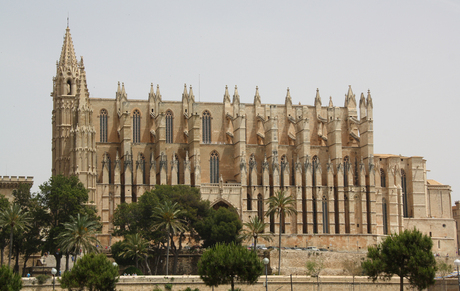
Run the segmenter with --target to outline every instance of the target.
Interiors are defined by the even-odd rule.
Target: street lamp
[[[57,272],[57,271],[54,267],[53,269],[52,267],[51,272],[53,276],[53,290],[55,290],[55,276]]]
[[[460,289],[460,279],[459,272],[460,260],[458,259],[457,258],[454,262],[454,263],[457,267],[457,275],[458,279],[459,291]]]
[[[265,283],[266,291],[268,291],[268,284],[267,269],[269,263],[269,259],[268,258],[264,258],[263,261],[263,262],[265,266],[265,271],[266,279]],[[460,264],[460,259],[459,262]]]

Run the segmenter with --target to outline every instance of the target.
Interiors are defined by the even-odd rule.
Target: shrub
[[[51,276],[43,274],[39,274],[41,275],[36,276],[36,279],[39,285],[41,285],[45,283],[50,277],[51,279]]]
[[[143,273],[137,268],[133,266],[132,266],[128,267],[128,268],[124,270],[124,273],[128,274],[132,274],[143,275]]]
[[[18,274],[13,272],[13,269],[5,265],[0,267],[0,291],[17,291],[21,289],[22,287],[22,283],[21,276]]]

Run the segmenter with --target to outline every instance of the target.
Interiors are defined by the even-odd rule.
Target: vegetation
[[[121,243],[121,247],[122,251],[119,255],[126,259],[133,258],[134,256],[136,270],[139,268],[138,260],[139,262],[139,257],[143,258],[142,257],[148,254],[149,242],[141,237],[139,234],[129,234],[125,236],[125,240]]]
[[[198,264],[198,272],[201,278],[207,286],[216,286],[231,283],[231,291],[235,290],[234,286],[235,280],[236,280],[250,284],[255,284],[262,273],[264,268],[263,264],[254,252],[248,250],[244,247],[233,242],[229,244],[225,244],[217,243],[211,248],[204,252]]]
[[[18,274],[13,272],[13,270],[8,266],[4,265],[0,267],[0,291],[16,291],[21,289],[22,287],[22,283],[21,276]]]
[[[95,235],[100,225],[97,220],[91,220],[87,215],[81,216],[77,213],[77,217],[70,216],[70,221],[63,224],[64,228],[62,232],[57,235],[58,245],[64,252],[70,252],[76,254],[75,261],[77,257],[81,250],[85,253],[92,252],[97,252],[96,244],[97,245],[101,244]]]
[[[281,272],[281,235],[283,231],[283,226],[282,222],[285,217],[297,213],[295,206],[295,199],[290,196],[286,196],[285,192],[280,190],[272,196],[268,198],[267,203],[269,207],[266,213],[266,216],[269,217],[276,214],[279,218],[279,252],[278,273],[280,276]]]
[[[162,229],[166,230],[167,245],[166,268],[166,275],[168,275],[169,264],[169,260],[170,240],[172,241],[175,234],[182,231],[185,231],[185,221],[179,217],[181,210],[177,202],[173,203],[170,201],[166,201],[163,203],[156,207],[152,216],[155,220],[153,227],[154,230]]]
[[[316,277],[317,281],[318,291],[319,289],[319,276],[321,272],[324,268],[324,257],[320,255],[321,254],[315,252],[310,258],[311,259],[307,261],[306,265],[307,271],[307,275],[314,277]]]
[[[249,218],[249,221],[243,224],[246,228],[243,229],[241,234],[240,237],[244,240],[253,239],[253,246],[254,252],[256,252],[257,246],[257,241],[259,237],[265,240],[266,241],[271,241],[273,240],[272,236],[273,234],[271,233],[267,234],[263,234],[267,226],[267,224],[257,216]]]
[[[131,274],[143,275],[142,271],[137,268],[133,266],[131,266],[127,268],[124,271],[124,273],[129,274],[133,275]]]
[[[97,220],[96,211],[94,208],[87,205],[88,199],[88,191],[80,181],[77,176],[66,177],[62,175],[53,176],[46,182],[39,186],[40,190],[37,197],[42,207],[47,210],[46,225],[47,229],[47,233],[44,246],[44,249],[50,251],[51,254],[55,256],[57,264],[56,269],[60,272],[60,260],[63,254],[58,243],[57,237],[64,229],[64,223],[70,222],[70,216],[75,217],[79,214],[84,215],[88,215],[90,220]],[[68,262],[69,253],[65,253]]]
[[[242,228],[242,224],[238,216],[238,215],[234,209],[228,209],[224,207],[220,207],[217,211],[212,209],[209,216],[196,224],[196,230],[200,236],[204,240],[203,247],[209,247],[214,245],[217,243],[227,243],[227,244],[232,242],[239,243],[241,240],[239,236],[239,233]]]
[[[374,282],[379,278],[384,280],[389,279],[394,275],[400,276],[400,290],[403,291],[403,279],[407,278],[411,286],[420,289],[424,289],[435,283],[434,279],[436,271],[436,262],[431,251],[433,245],[431,238],[423,234],[414,228],[413,230],[406,230],[398,234],[393,234],[387,237],[382,243],[374,247],[372,246],[368,248],[367,260],[362,265],[365,272]]]
[[[67,288],[71,291],[71,288],[80,288],[81,291],[85,286],[88,290],[101,291],[114,291],[116,287],[116,283],[118,282],[118,266],[114,266],[107,258],[105,254],[99,254],[91,253],[85,255],[77,261],[72,270],[63,274],[60,280],[62,288]]]
[[[51,278],[51,276],[43,274],[39,274],[41,275],[36,276],[36,279],[39,285],[43,285],[47,280]]]
[[[12,254],[13,246],[13,236],[14,232],[17,232],[27,230],[30,226],[31,220],[29,214],[21,209],[20,205],[16,204],[12,204],[1,212],[0,213],[0,225],[5,228],[9,228],[10,232],[10,242],[9,251],[8,266],[10,266]]]

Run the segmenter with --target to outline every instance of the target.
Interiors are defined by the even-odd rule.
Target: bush
[[[51,276],[43,274],[39,274],[41,275],[36,276],[36,279],[39,285],[41,285],[45,283],[50,277],[51,279]]]
[[[197,288],[193,289],[190,288],[192,287],[188,287],[182,291],[201,291]]]
[[[88,290],[114,291],[116,287],[116,283],[118,282],[118,266],[113,266],[112,262],[103,254],[98,254],[90,253],[79,259],[70,272],[65,272],[60,279],[61,284],[61,288],[71,290],[71,288],[80,288],[82,291],[85,286]]]
[[[21,276],[18,274],[13,272],[13,269],[5,265],[0,267],[0,291],[17,291],[21,289],[22,287],[22,283]]]
[[[132,265],[135,263],[135,259],[134,257],[128,258],[124,258],[121,254],[123,251],[123,241],[118,241],[120,242],[117,242],[111,246],[111,250],[112,256],[116,263],[120,266],[127,266]]]
[[[143,275],[143,273],[137,268],[133,266],[132,266],[128,267],[128,268],[124,270],[124,273],[128,274],[132,274]]]

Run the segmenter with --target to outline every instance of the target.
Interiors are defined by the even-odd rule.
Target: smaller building
[[[21,183],[28,184],[31,188],[33,184],[33,177],[29,176],[18,176],[20,177],[14,176],[3,176],[1,177],[0,178],[0,194],[5,196],[10,201],[14,200],[13,199],[13,195],[12,197],[13,190],[17,189]]]

